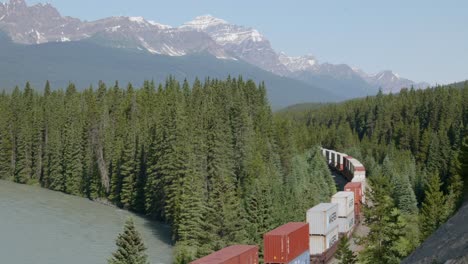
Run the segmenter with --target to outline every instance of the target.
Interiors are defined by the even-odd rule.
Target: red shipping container
[[[189,264],[258,264],[259,260],[258,259],[258,246],[242,245],[233,245],[220,250],[213,253],[209,255],[194,261]]]
[[[309,226],[307,223],[297,222],[292,222],[281,226],[265,234],[264,235],[264,263],[287,263],[293,260],[305,252],[309,250]]]
[[[355,202],[362,201],[362,194],[363,196],[362,189],[362,183],[360,182],[350,182],[346,184],[344,188],[344,191],[349,191],[354,192],[355,196],[354,195],[354,200]]]
[[[355,216],[359,217],[358,216],[360,215],[361,211],[361,203],[355,203],[354,206],[354,210]]]

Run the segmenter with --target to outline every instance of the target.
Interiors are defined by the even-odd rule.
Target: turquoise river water
[[[133,217],[138,230],[142,235],[147,248],[150,264],[168,264],[172,262],[172,246],[170,240],[170,231],[168,226],[148,220],[123,210],[93,202],[87,199],[68,195],[32,186],[21,185],[5,181],[0,181],[0,264],[106,264],[112,252],[116,249],[115,240],[118,234],[122,231],[125,220],[129,217]]]

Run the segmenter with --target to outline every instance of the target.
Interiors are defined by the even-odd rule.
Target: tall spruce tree
[[[116,240],[117,250],[113,253],[111,258],[108,261],[109,264],[148,264],[147,257],[145,253],[146,249],[140,234],[136,229],[134,224],[133,219],[129,218],[125,223],[124,229],[123,233],[119,234]]]
[[[350,244],[349,239],[345,234],[340,240],[337,251],[335,256],[338,260],[340,264],[353,264],[357,263],[357,258],[356,256],[350,248]]]
[[[439,177],[437,173],[432,173],[429,177],[427,183],[425,193],[425,199],[422,205],[421,214],[421,239],[424,240],[429,236],[442,224],[447,220],[447,214],[445,210],[446,198],[443,193],[441,189],[442,184]]]
[[[370,229],[369,233],[366,237],[362,237],[360,242],[365,248],[361,253],[359,258],[362,263],[382,263],[384,264],[399,263],[401,258],[403,257],[398,249],[398,242],[404,235],[405,224],[400,214],[399,210],[395,207],[393,199],[391,198],[389,190],[391,185],[387,178],[377,176],[372,178],[367,196],[367,202],[363,209],[364,215],[365,223]]]

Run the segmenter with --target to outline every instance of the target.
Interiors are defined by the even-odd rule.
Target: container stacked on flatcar
[[[192,262],[189,264],[259,264],[258,255],[258,247],[249,245],[234,245],[222,249]]]
[[[342,172],[344,168],[344,157],[348,156],[347,154],[336,152],[337,158],[337,163],[335,167],[338,171]]]
[[[264,235],[264,263],[269,264],[306,264],[325,263],[332,258],[336,251],[340,234],[351,235],[356,224],[359,220],[362,205],[365,201],[365,195],[366,175],[364,166],[357,160],[346,154],[322,148],[321,152],[330,168],[338,171],[347,178],[350,182],[345,185],[344,190],[334,194],[330,203],[322,203],[308,210],[306,215],[307,223],[288,223],[269,232]],[[195,261],[190,264],[258,264],[258,246],[237,245],[225,248]]]
[[[338,211],[337,209],[338,218],[339,234],[348,236],[351,233],[354,227],[355,223],[355,216],[354,207],[355,209],[354,200],[354,193],[346,191],[341,191],[336,193],[336,194],[332,196],[331,202],[338,204]]]
[[[355,222],[358,222],[360,219],[361,205],[362,207],[363,200],[362,183],[360,182],[348,182],[344,187],[344,191],[353,192],[354,194],[354,208],[355,218]]]
[[[264,264],[310,264],[309,243],[309,226],[307,223],[297,222],[292,222],[281,226],[265,234],[264,235]]]
[[[307,211],[306,218],[309,225],[309,250],[312,263],[323,263],[329,260],[333,255],[336,250],[336,248],[339,236],[339,229],[337,216],[338,204],[330,203],[321,203]]]

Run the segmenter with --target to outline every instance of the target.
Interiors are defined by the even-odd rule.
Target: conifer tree
[[[421,239],[424,240],[429,236],[442,224],[447,220],[447,214],[445,211],[446,198],[440,188],[442,184],[438,175],[434,173],[429,176],[425,192],[425,199],[422,205],[421,214],[421,232],[422,236]]]
[[[119,234],[116,241],[117,249],[112,255],[112,256],[108,261],[109,264],[148,264],[147,257],[145,253],[146,249],[140,234],[136,229],[133,220],[131,218],[126,221],[123,233]]]
[[[356,256],[350,248],[349,238],[345,235],[341,239],[338,245],[338,248],[335,255],[336,259],[338,259],[340,264],[353,264],[357,263],[357,258]]]
[[[466,136],[463,140],[461,145],[460,154],[458,155],[458,159],[460,164],[459,166],[458,173],[461,177],[462,182],[463,180],[464,186],[464,190],[465,198],[468,194],[468,136]]]
[[[362,237],[360,242],[365,248],[360,255],[360,261],[364,263],[381,263],[386,264],[395,263],[399,263],[400,259],[403,257],[398,249],[398,242],[404,235],[404,229],[406,225],[403,220],[398,209],[395,207],[394,202],[390,195],[390,183],[387,178],[383,177],[375,176],[370,184],[371,185],[367,194],[367,203],[363,208],[365,223],[370,229],[369,233],[366,237]]]

